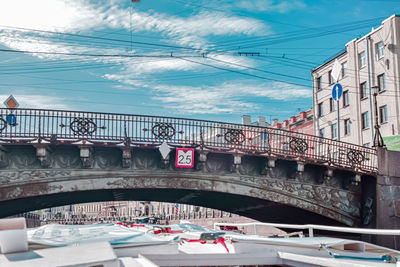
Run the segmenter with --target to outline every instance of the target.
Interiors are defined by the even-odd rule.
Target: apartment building
[[[381,25],[364,36],[350,41],[346,45],[345,50],[321,65],[312,70],[313,88],[313,103],[315,119],[314,128],[314,134],[324,137],[357,144],[369,147],[373,146],[373,139],[375,132],[375,108],[373,96],[374,89],[377,93],[377,102],[378,122],[382,136],[387,137],[399,135],[400,128],[399,103],[400,99],[399,72],[400,16],[394,15],[383,21]],[[341,71],[338,81],[343,86],[343,93],[339,103],[339,121],[337,113],[337,103],[332,97],[332,91],[335,81],[332,76],[332,71],[336,60],[341,64]]]
[[[286,120],[279,122],[278,119],[274,119],[273,122],[272,127],[277,129],[281,129],[291,131],[302,133],[306,134],[313,135],[314,131],[313,122],[313,110],[311,107],[310,109],[306,111],[302,111]]]

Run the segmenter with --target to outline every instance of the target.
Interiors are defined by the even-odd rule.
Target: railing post
[[[313,232],[313,228],[311,227],[308,228],[309,232],[309,237],[314,237]]]

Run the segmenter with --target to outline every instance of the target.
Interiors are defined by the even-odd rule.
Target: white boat
[[[270,237],[255,235],[247,235],[231,231],[221,231],[220,223],[213,229],[208,229],[185,222],[177,225],[159,225],[149,224],[131,227],[127,224],[60,225],[49,225],[27,230],[27,236],[29,243],[29,250],[16,253],[6,253],[0,254],[0,266],[93,266],[102,265],[106,267],[123,266],[231,266],[262,265],[307,266],[397,266],[396,260],[400,255],[399,251],[377,246],[366,242],[326,237],[306,237],[300,232],[295,232],[299,237],[293,237],[289,234],[277,237]],[[232,226],[222,229],[238,229]],[[300,226],[301,229],[310,229],[310,227]]]

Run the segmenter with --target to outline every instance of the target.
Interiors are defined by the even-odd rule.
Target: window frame
[[[347,61],[346,61],[341,64],[342,66],[342,72],[341,70],[342,78],[344,78],[347,74]]]
[[[367,83],[366,81],[361,83],[360,84],[360,98],[361,100],[366,99],[368,98],[367,93]],[[365,90],[362,89],[364,88]]]
[[[388,105],[382,105],[384,106],[380,106],[379,109],[379,123],[382,124],[387,123],[388,121],[387,106]],[[383,113],[385,116],[384,115],[385,119],[384,117],[385,120],[384,121],[382,120],[383,116],[382,117]],[[384,111],[384,113],[381,112]]]
[[[332,76],[332,70],[329,70],[328,73],[328,81],[329,85],[332,85],[333,84],[333,80],[334,80]]]
[[[317,87],[317,91],[323,90],[322,89],[322,76],[320,76],[316,78]]]
[[[338,137],[337,127],[337,123],[332,123],[331,128],[331,139],[337,139]]]
[[[351,122],[350,118],[346,119],[344,121],[344,134],[346,135],[350,135],[351,131]]]
[[[336,105],[335,101],[336,102],[332,97],[329,99],[330,108],[330,112],[332,112],[336,111],[335,103]]]
[[[376,52],[377,60],[384,58],[384,45],[382,40],[380,43],[379,41],[376,45]],[[382,45],[380,48],[380,44]]]
[[[366,52],[364,51],[362,52],[360,52],[359,55],[359,69],[361,69],[365,67],[367,63],[366,60]]]
[[[367,111],[361,114],[361,129],[364,130],[369,129],[370,125],[369,124],[369,111]],[[364,119],[365,117],[365,121]]]
[[[377,76],[378,89],[378,93],[385,91],[386,89],[385,73],[383,73]],[[383,89],[381,89],[381,78],[383,78]]]
[[[324,112],[323,107],[323,102],[321,102],[317,104],[318,111],[317,109],[318,113],[318,118],[322,117],[324,115],[323,112],[324,114],[323,110]]]
[[[349,91],[347,90],[345,91],[343,91],[343,96],[342,94],[343,100],[343,108],[348,106],[350,105],[349,100]]]
[[[319,135],[320,137],[325,138],[325,128],[321,128],[320,130],[319,128]]]

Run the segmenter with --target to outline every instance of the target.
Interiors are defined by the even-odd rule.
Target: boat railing
[[[290,224],[268,223],[214,223],[214,229],[218,231],[220,226],[235,226],[239,227],[248,226],[253,226],[255,235],[257,235],[257,227],[262,226],[290,229],[297,229],[308,230],[308,237],[314,237],[314,230],[319,230],[335,232],[347,233],[358,234],[381,235],[400,235],[400,229],[380,229],[362,228],[344,227],[334,226],[320,225],[308,224],[302,225]]]

